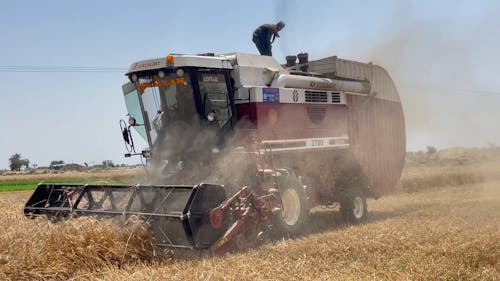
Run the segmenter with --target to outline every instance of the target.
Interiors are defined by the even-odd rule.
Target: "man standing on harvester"
[[[253,41],[258,49],[261,55],[272,56],[271,48],[271,44],[274,42],[275,38],[279,36],[278,32],[284,28],[285,24],[284,22],[280,21],[276,24],[264,24],[260,26],[254,31],[253,36]]]

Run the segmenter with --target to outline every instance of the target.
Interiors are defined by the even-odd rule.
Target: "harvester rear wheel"
[[[367,209],[366,197],[363,191],[359,188],[351,188],[350,190],[346,190],[342,192],[340,200],[340,212],[342,217],[346,222],[353,223],[359,223],[365,220],[367,217],[368,210]]]
[[[309,208],[306,193],[304,188],[294,173],[290,173],[279,178],[280,188],[280,194],[282,205],[282,210],[275,214],[274,225],[279,233],[282,235],[296,235],[301,233],[306,222],[307,222],[309,215]]]

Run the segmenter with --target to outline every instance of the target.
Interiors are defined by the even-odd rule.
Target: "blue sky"
[[[126,80],[122,72],[14,72],[1,70],[3,66],[76,66],[126,68],[134,61],[163,56],[169,53],[235,52],[258,53],[250,38],[257,25],[283,20],[287,25],[273,46],[274,57],[282,62],[286,55],[307,51],[313,59],[331,55],[380,64],[388,70],[400,91],[406,116],[408,150],[419,150],[431,144],[439,148],[454,146],[484,146],[491,142],[500,145],[499,109],[500,105],[500,57],[499,4],[495,1],[141,1],[4,1],[0,11],[0,169],[8,167],[8,157],[17,152],[39,165],[47,165],[52,160],[93,164],[109,158],[116,163],[136,163],[137,159],[123,159],[124,148],[118,126],[118,120],[126,115],[120,87]]]

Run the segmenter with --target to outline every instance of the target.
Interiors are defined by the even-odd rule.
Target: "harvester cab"
[[[234,101],[233,89],[229,72],[231,65],[211,56],[202,56],[192,57],[168,55],[164,60],[151,60],[133,64],[127,74],[131,82],[122,86],[129,117],[128,127],[122,120],[122,132],[129,152],[126,156],[134,154],[151,157],[154,164],[166,163],[177,169],[187,165],[193,161],[209,161],[211,154],[219,152],[232,129],[236,115]],[[132,136],[130,131],[131,126],[148,143],[149,149],[136,153]]]

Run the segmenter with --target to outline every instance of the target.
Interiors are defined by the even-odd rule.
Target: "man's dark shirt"
[[[256,29],[253,34],[253,38],[255,39],[256,37],[263,41],[271,43],[272,37],[273,35],[278,33],[277,28],[275,24],[263,24]]]
[[[271,44],[274,39],[273,35],[277,36],[278,35],[277,26],[274,24],[265,24],[260,26],[254,31],[253,36],[253,41],[258,49],[261,55],[266,55],[270,56],[272,55],[271,48]]]

